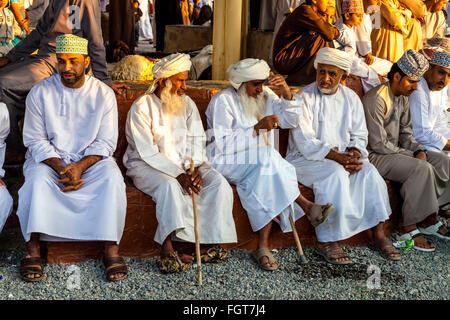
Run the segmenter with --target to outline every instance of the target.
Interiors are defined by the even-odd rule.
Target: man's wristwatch
[[[414,157],[421,152],[425,152],[423,153],[427,154],[427,150],[425,149],[418,149],[420,150],[416,150],[413,154]]]

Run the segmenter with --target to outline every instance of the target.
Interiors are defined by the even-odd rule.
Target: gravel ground
[[[304,249],[309,262],[306,266],[298,264],[296,247],[277,249],[274,255],[281,265],[276,272],[267,272],[260,269],[251,257],[250,252],[241,250],[232,251],[227,262],[203,265],[203,287],[198,287],[196,265],[186,273],[165,275],[161,274],[156,267],[156,258],[146,259],[125,258],[130,271],[127,279],[116,283],[106,281],[102,262],[92,260],[75,264],[44,265],[44,269],[47,277],[44,281],[37,283],[26,283],[21,280],[18,270],[20,261],[24,254],[24,241],[11,241],[11,232],[18,236],[18,231],[5,230],[0,237],[0,251],[4,253],[0,260],[0,297],[7,300],[26,299],[40,300],[49,299],[80,299],[101,300],[105,299],[148,300],[186,300],[193,299],[206,300],[210,299],[223,300],[276,300],[343,299],[382,300],[386,299],[413,300],[448,300],[450,295],[450,265],[449,261],[450,241],[433,239],[437,249],[434,253],[425,253],[413,250],[403,252],[401,262],[388,261],[366,247],[344,247],[355,263],[348,266],[336,266],[327,264],[310,248]],[[369,281],[369,277],[375,278],[379,269],[380,285],[376,289],[376,281]],[[369,274],[368,269],[371,264],[373,269]],[[374,285],[368,287],[368,281]]]

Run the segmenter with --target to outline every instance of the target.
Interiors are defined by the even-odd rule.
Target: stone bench
[[[126,224],[120,246],[120,254],[127,257],[140,257],[145,258],[154,256],[159,254],[159,245],[153,240],[157,225],[155,213],[156,206],[151,198],[134,187],[130,179],[126,176],[127,208]],[[47,242],[42,244],[47,254],[47,260],[51,263],[67,263],[83,261],[89,259],[101,259],[103,252],[103,245],[98,242]],[[119,126],[119,138],[117,148],[114,155],[125,177],[125,170],[122,162],[122,158],[127,146],[125,135],[125,124],[128,111],[133,101],[143,94],[148,87],[148,83],[142,82],[126,82],[131,87],[125,98],[118,96]],[[233,213],[238,239],[238,243],[225,246],[230,249],[239,249],[254,250],[257,245],[257,234],[253,233],[246,213],[241,204],[235,188],[233,185],[234,196]],[[228,86],[228,82],[200,81],[189,81],[187,93],[196,103],[206,130],[206,121],[205,112],[211,97],[222,89]],[[314,245],[316,241],[314,229],[305,216],[296,222],[296,226],[302,245],[306,247]],[[270,236],[271,246],[277,248],[296,245],[292,233],[283,233],[275,223]],[[397,186],[387,181],[391,205],[394,213],[401,212],[401,199]],[[370,231],[366,231],[342,242],[343,245],[361,245],[367,243]],[[288,137],[288,130],[280,130],[279,152],[284,156],[286,152]],[[350,78],[346,85],[352,88],[361,96],[362,90],[360,80],[356,78]],[[300,185],[301,193],[310,200],[314,201],[314,195],[310,188]],[[176,249],[192,250],[194,252],[192,244],[175,243]]]

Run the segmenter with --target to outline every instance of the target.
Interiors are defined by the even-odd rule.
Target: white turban
[[[270,68],[266,61],[258,59],[247,58],[229,66],[227,70],[229,73],[229,80],[231,85],[237,90],[238,90],[242,83],[250,81],[259,80],[264,80],[268,78],[270,74]]]
[[[352,64],[352,58],[349,54],[344,51],[339,50],[334,48],[324,47],[318,51],[314,64],[315,69],[317,69],[318,64],[324,64],[336,66],[344,71],[348,74],[350,71]]]
[[[157,86],[158,80],[162,78],[168,78],[178,73],[190,70],[192,65],[189,54],[175,53],[163,58],[154,65],[152,69],[153,80],[150,86],[147,91],[148,95],[154,92]]]

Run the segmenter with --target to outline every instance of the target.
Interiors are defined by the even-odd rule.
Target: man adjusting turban
[[[227,72],[229,72],[229,80],[231,85],[237,90],[238,90],[242,83],[255,80],[264,80],[268,78],[270,74],[270,68],[266,61],[258,59],[248,58],[249,59],[244,59],[232,65],[228,68]]]

